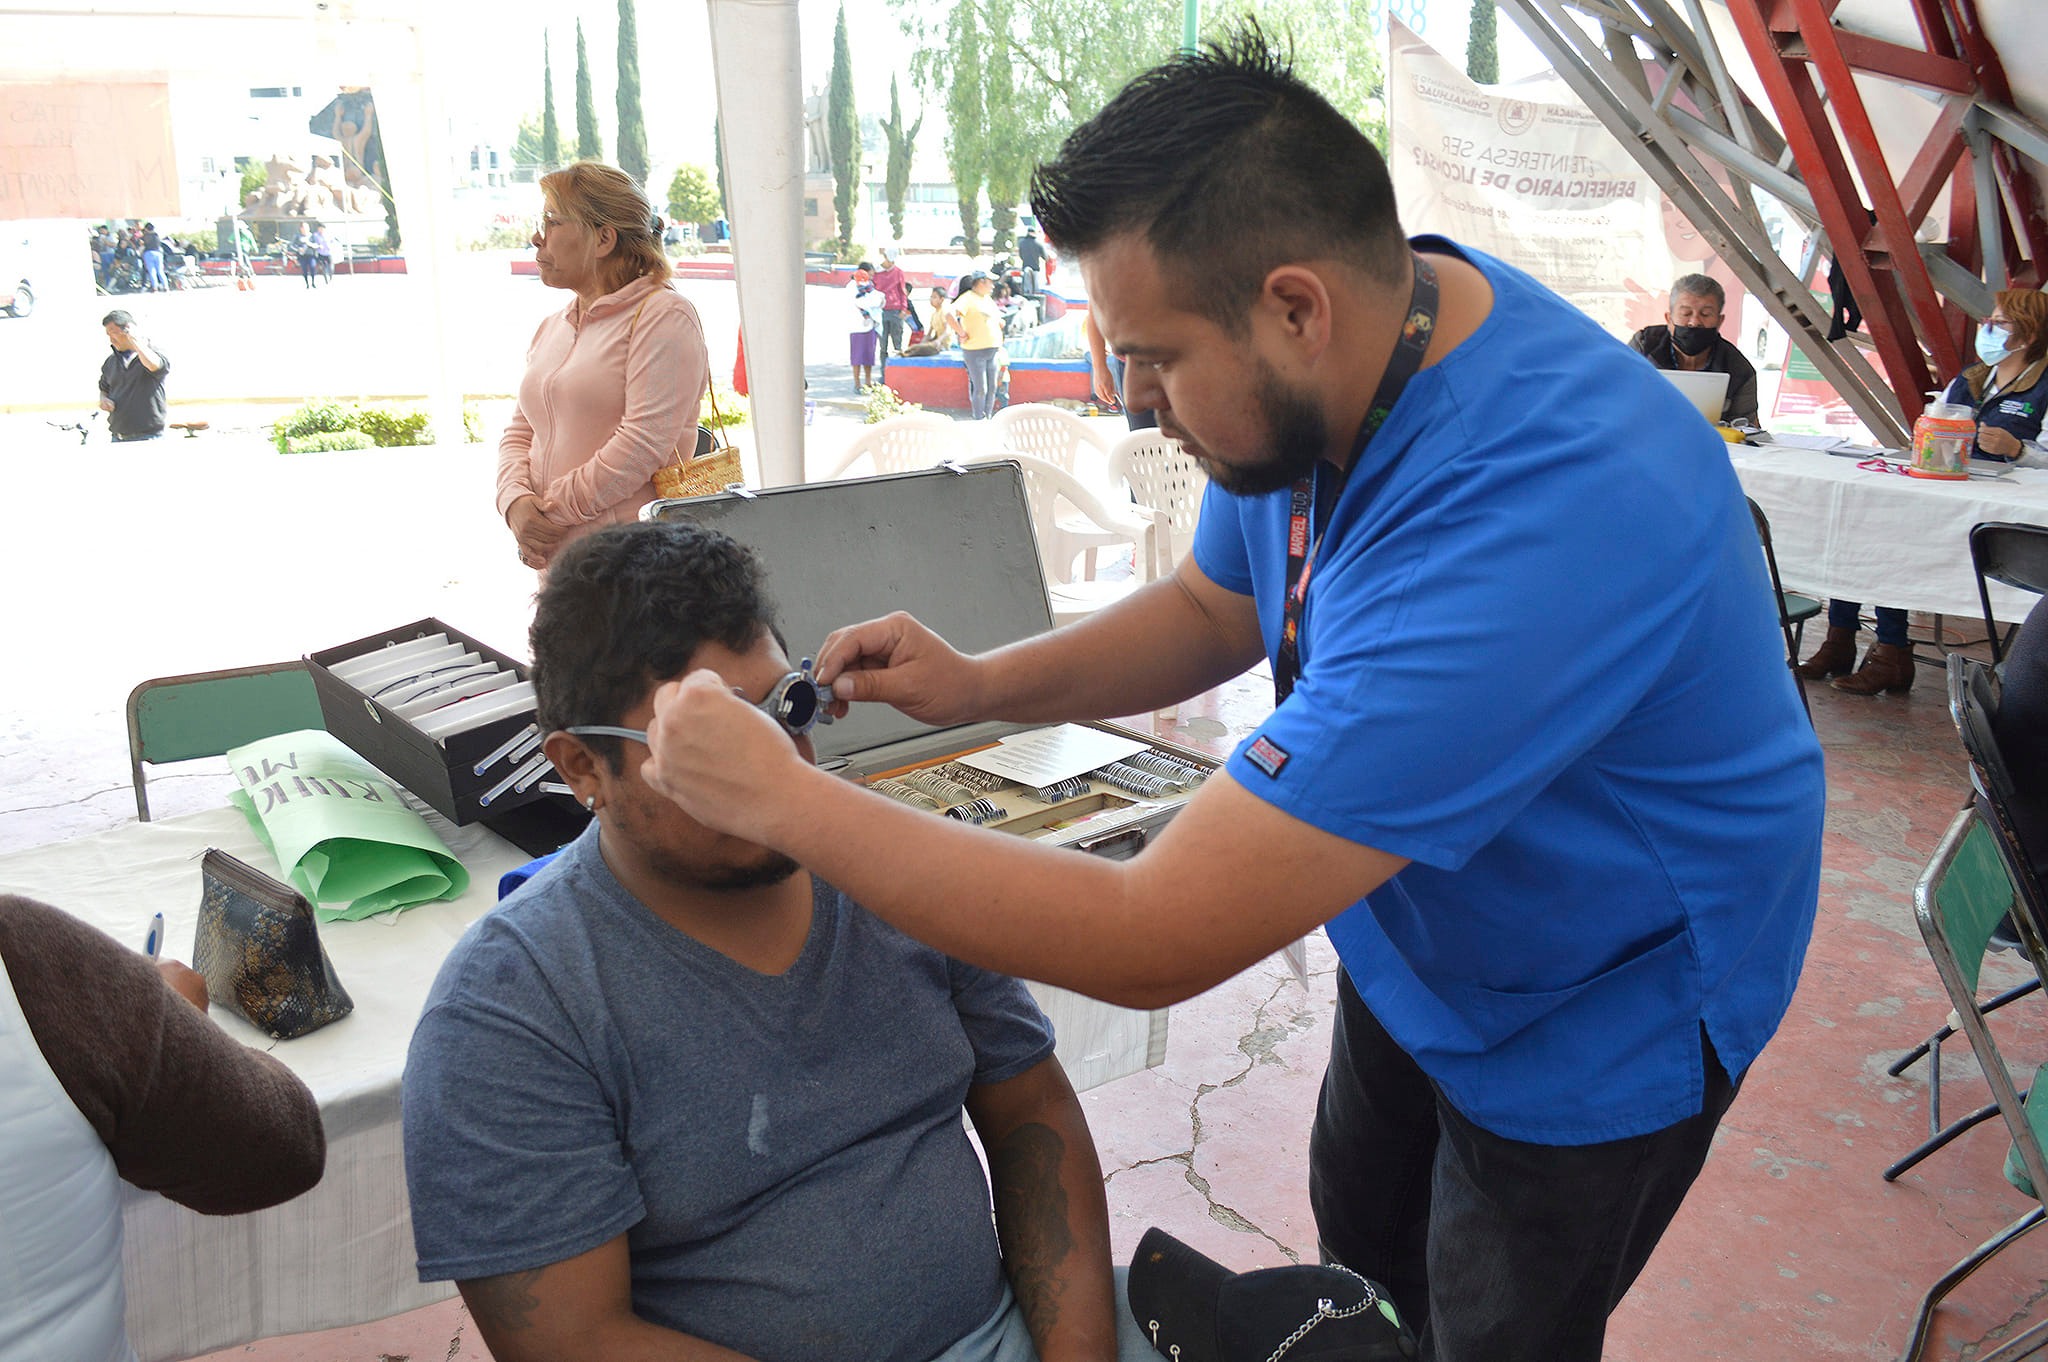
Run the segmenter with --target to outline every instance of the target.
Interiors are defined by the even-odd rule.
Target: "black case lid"
[[[965,653],[979,653],[1050,630],[1052,620],[1021,473],[1015,463],[998,463],[655,502],[646,511],[649,519],[688,518],[720,531],[755,550],[766,571],[768,589],[793,662],[815,653],[832,630],[903,609]],[[843,757],[935,731],[885,705],[858,705],[845,720],[813,730],[814,744],[821,760]]]

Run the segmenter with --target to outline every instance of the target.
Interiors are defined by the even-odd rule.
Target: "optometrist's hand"
[[[2011,431],[1988,424],[1979,424],[1976,443],[1984,452],[2004,458],[2015,458],[2022,450],[2021,442]]]
[[[765,844],[772,811],[814,767],[775,720],[731,690],[716,672],[700,669],[656,689],[648,731],[649,759],[642,765],[642,776],[650,786],[679,805],[694,820],[715,830]]]
[[[823,644],[814,673],[820,685],[832,688],[834,716],[844,716],[851,702],[882,702],[921,722],[945,726],[980,717],[979,687],[982,675],[981,662],[952,648],[947,642],[907,613],[899,612],[836,631]]]

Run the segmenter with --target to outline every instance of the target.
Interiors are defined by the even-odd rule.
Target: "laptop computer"
[[[1720,424],[1730,377],[1724,373],[1706,372],[1674,371],[1659,369],[1662,376],[1676,387],[1710,423]]]

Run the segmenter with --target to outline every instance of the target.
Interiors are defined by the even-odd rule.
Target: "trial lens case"
[[[477,764],[535,721],[532,708],[438,739],[376,701],[333,672],[334,665],[440,633],[525,682],[531,675],[525,664],[434,618],[426,619],[306,655],[327,730],[399,784],[458,825],[490,820],[545,798],[538,779],[522,791],[507,789],[486,804],[483,799],[511,768],[504,759],[480,772]]]
[[[642,514],[647,520],[688,519],[720,531],[755,550],[792,660],[814,654],[830,631],[903,609],[964,652],[979,653],[1051,630],[1053,623],[1021,473],[1016,463],[992,464],[653,502]],[[1090,777],[1083,792],[1046,803],[1014,783],[986,794],[1003,816],[980,820],[985,827],[1120,860],[1136,853],[1190,798],[1195,786],[1147,796]],[[862,784],[946,766],[953,758],[1032,730],[1030,725],[993,722],[934,728],[881,705],[867,704],[811,734],[820,765]],[[1167,1013],[1112,1009],[1116,1020],[1071,1059],[1065,1042],[1061,1051],[1078,1088],[1163,1062]],[[1143,742],[1153,752],[1207,775],[1220,763],[1199,752],[1112,722],[1084,726]]]

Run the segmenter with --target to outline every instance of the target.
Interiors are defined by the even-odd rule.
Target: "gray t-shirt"
[[[1053,1031],[1022,985],[918,945],[820,881],[815,883],[813,927],[797,962],[781,977],[758,974],[667,925],[623,889],[602,860],[595,826],[468,932],[444,964],[413,1039],[403,1086],[406,1160],[421,1280],[472,1279],[553,1264],[628,1234],[634,1311],[644,1319],[773,1362],[924,1362],[985,1321],[999,1303],[1004,1282],[986,1182],[960,1118],[970,1085],[1006,1081],[1051,1056]]]

